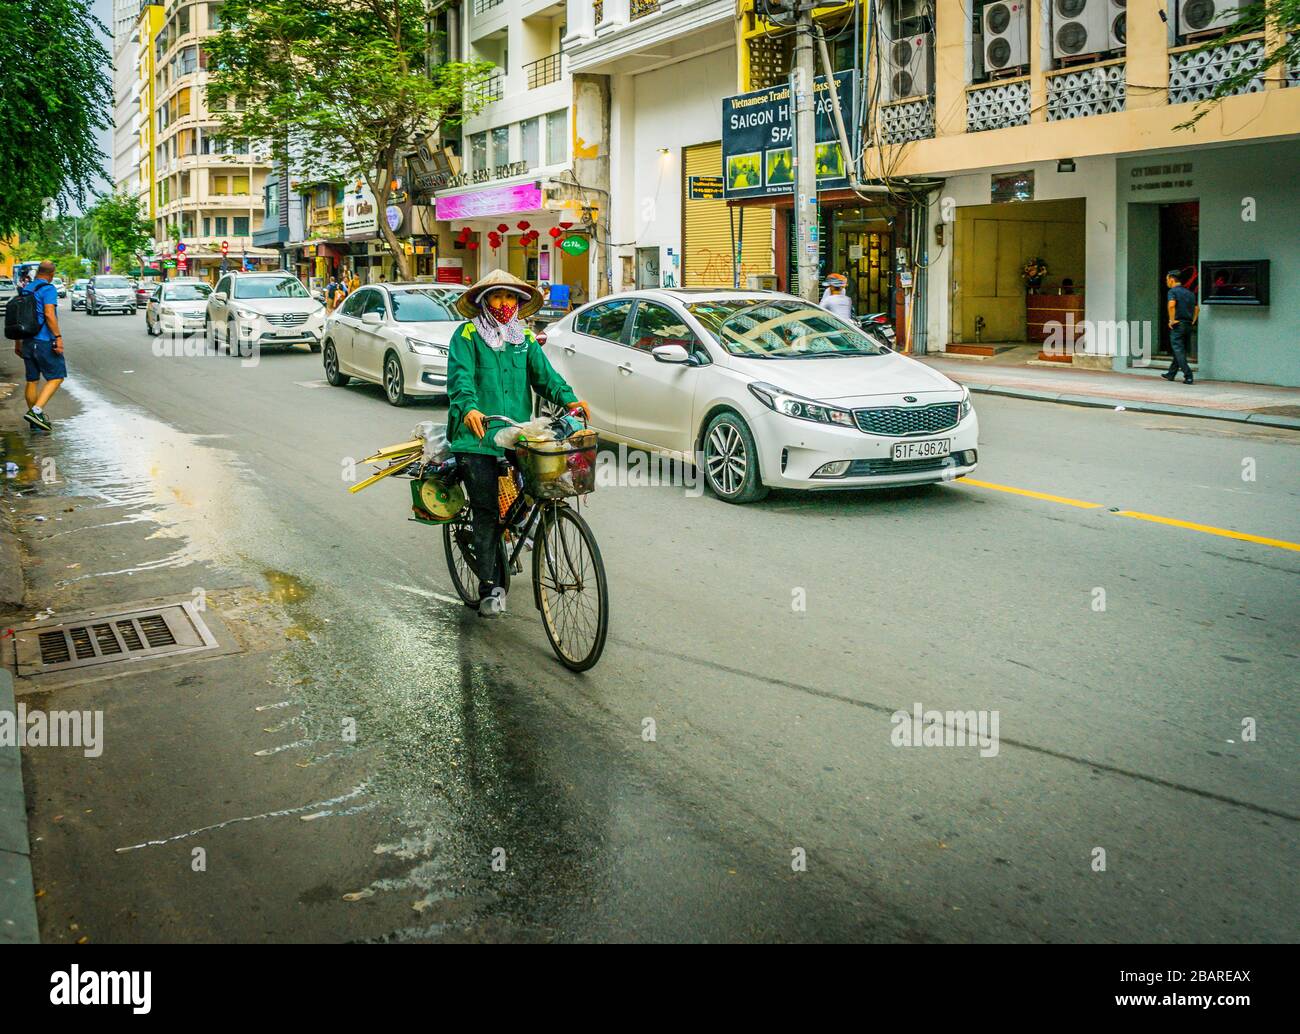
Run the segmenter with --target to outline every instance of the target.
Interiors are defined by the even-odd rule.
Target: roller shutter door
[[[683,212],[683,265],[682,282],[685,287],[718,287],[729,288],[733,286],[733,251],[731,219],[724,199],[690,200],[688,186],[690,176],[722,176],[721,142],[684,147]],[[743,230],[741,234],[741,209],[735,209],[736,231],[742,242],[741,288],[745,287],[748,274],[774,273],[773,258],[772,209],[765,207],[750,207],[744,210]]]

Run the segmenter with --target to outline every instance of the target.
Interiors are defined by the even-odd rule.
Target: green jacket
[[[448,435],[452,451],[499,456],[504,452],[493,443],[493,436],[503,426],[498,422],[491,423],[484,439],[478,439],[463,422],[465,414],[476,409],[485,415],[505,415],[519,423],[527,422],[532,416],[531,389],[548,401],[563,406],[578,401],[575,393],[553,368],[532,332],[525,330],[525,342],[520,345],[507,344],[499,351],[494,351],[484,342],[471,321],[466,321],[452,336],[449,351],[447,386],[450,403],[448,414]]]

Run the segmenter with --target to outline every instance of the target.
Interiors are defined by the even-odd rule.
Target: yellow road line
[[[1232,539],[1249,542],[1292,551],[1300,552],[1300,543],[1254,535],[1222,528],[1134,511],[1114,511],[1115,515],[1152,522]],[[957,480],[974,486],[1040,500],[1058,503],[1084,509],[1098,509],[1103,505],[1095,503],[964,477]]]
[[[977,480],[962,476],[958,481],[970,484],[975,486],[1031,498],[1043,500],[1086,509],[1100,508],[1102,504],[1077,500],[1065,497],[1033,491],[1005,485]]]
[[[1116,515],[1187,529],[1218,536],[1261,544],[1277,548],[1300,552],[1300,543],[1264,537],[1155,515],[1131,511],[1118,511]]]

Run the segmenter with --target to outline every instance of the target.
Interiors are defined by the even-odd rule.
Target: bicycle
[[[500,519],[501,534],[497,542],[498,584],[508,590],[511,574],[522,574],[521,553],[532,543],[532,573],[534,604],[541,614],[546,637],[560,662],[572,671],[583,672],[596,665],[603,651],[608,629],[607,579],[598,545],[589,525],[568,501],[594,488],[594,434],[590,445],[568,446],[561,441],[543,450],[523,442],[516,447],[511,468],[517,494]],[[467,506],[443,526],[444,545],[450,577],[463,603],[474,610],[479,604],[471,522]],[[582,454],[586,469],[567,484],[544,473],[554,473],[557,458],[563,466],[575,452]],[[511,418],[497,415],[485,417],[485,423],[496,422],[515,427],[521,426]]]

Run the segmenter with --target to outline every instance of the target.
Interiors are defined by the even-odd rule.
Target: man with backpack
[[[15,340],[15,354],[23,359],[26,369],[25,399],[29,407],[23,418],[34,427],[49,432],[53,427],[44,410],[66,377],[63,341],[57,318],[58,293],[53,281],[55,264],[46,259],[40,264],[31,287],[21,289],[19,294],[7,304],[5,314],[5,335]]]

